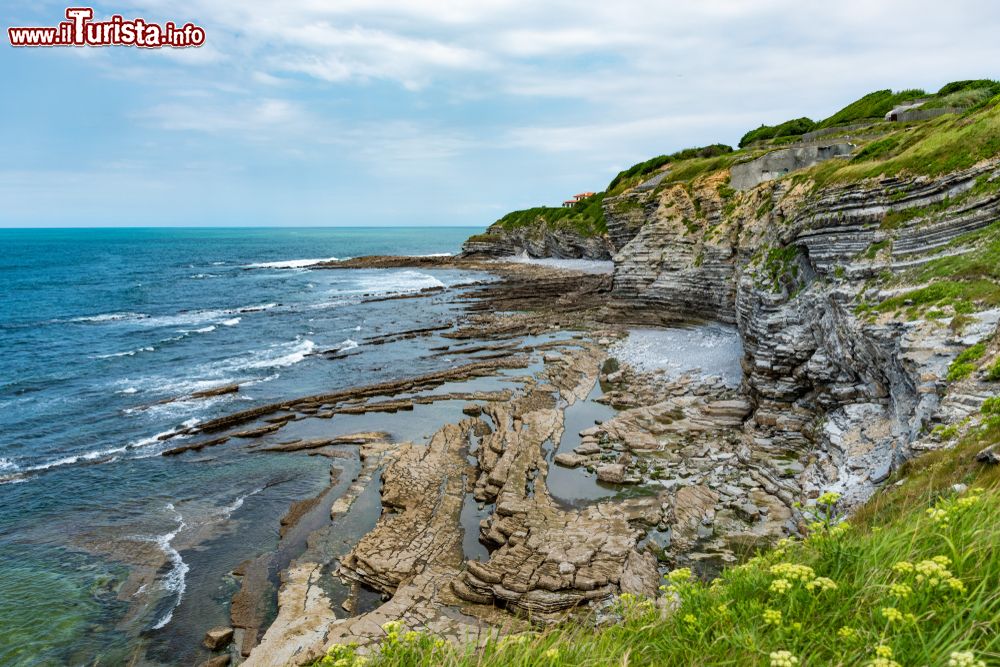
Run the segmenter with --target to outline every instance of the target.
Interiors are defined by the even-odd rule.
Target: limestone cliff
[[[526,254],[532,257],[551,257],[569,259],[584,259],[609,260],[614,249],[608,237],[603,215],[602,204],[605,192],[582,196],[575,204],[565,207],[537,207],[508,213],[490,226],[486,233],[471,237],[463,246],[464,254],[471,256],[484,256],[495,257]]]
[[[948,364],[959,352],[993,332],[1000,315],[996,280],[987,266],[1000,214],[1000,159],[993,158],[937,175],[899,175],[821,182],[827,173],[818,168],[737,191],[726,168],[686,181],[660,183],[653,189],[634,188],[604,201],[607,226],[615,247],[614,295],[632,307],[654,312],[661,319],[705,319],[736,323],[744,342],[744,387],[754,407],[747,425],[757,446],[772,456],[792,456],[807,464],[799,480],[805,490],[837,488],[859,501],[911,454],[911,445],[935,424],[961,417],[978,407],[977,397],[946,396]],[[949,288],[951,272],[959,273],[959,288]]]
[[[556,226],[543,221],[536,225],[507,229],[498,224],[491,226],[486,233],[472,237],[463,245],[463,253],[472,256],[502,257],[527,253],[531,257],[549,257],[569,259],[582,259],[610,260],[614,248],[606,235],[585,236],[575,229]]]

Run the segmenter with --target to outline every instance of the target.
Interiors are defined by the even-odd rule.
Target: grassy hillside
[[[980,104],[1000,93],[1000,82],[985,79],[959,81],[946,84],[936,93],[931,94],[919,89],[914,89],[895,92],[889,89],[872,92],[853,102],[824,120],[816,122],[808,118],[798,118],[773,126],[763,125],[745,134],[738,145],[742,148],[758,142],[768,142],[778,144],[797,140],[801,135],[812,131],[869,121],[880,122],[889,111],[902,104],[923,98],[928,100],[920,107],[927,109],[950,107],[969,108]]]
[[[864,132],[877,135],[849,161],[831,161],[817,169],[800,172],[793,177],[813,177],[818,185],[881,175],[891,176],[903,173],[935,175],[970,166],[979,160],[1000,153],[1000,82],[985,79],[952,82],[931,95],[921,90],[875,91],[849,104],[826,119],[816,122],[808,118],[798,118],[773,126],[763,125],[746,133],[740,142],[741,150],[735,151],[725,144],[715,144],[657,156],[636,164],[618,173],[603,192],[571,208],[539,207],[511,212],[496,222],[495,226],[508,230],[542,225],[573,230],[585,238],[606,233],[606,224],[601,204],[605,196],[616,196],[669,169],[662,183],[688,181],[705,174],[728,168],[738,161],[750,159],[776,147],[799,140],[804,132],[867,121],[872,123]],[[919,123],[882,123],[884,114],[901,103],[920,98],[929,98],[924,107],[968,107],[967,111],[959,116],[949,114],[936,119]]]
[[[979,667],[1000,662],[1000,468],[974,462],[975,454],[985,445],[1000,442],[1000,397],[987,402],[978,421],[952,450],[929,454],[904,466],[882,491],[848,521],[839,520],[836,494],[823,494],[811,510],[814,519],[804,540],[787,540],[706,584],[684,569],[669,573],[656,601],[622,595],[613,608],[614,625],[597,631],[584,624],[565,624],[549,630],[498,639],[481,650],[455,648],[434,637],[389,626],[380,654],[368,659],[371,665],[481,665],[526,667],[530,665],[818,665],[938,665]],[[320,665],[359,665],[351,647],[338,648]]]
[[[545,225],[551,227],[571,230],[584,237],[598,236],[607,232],[602,206],[605,193],[601,192],[570,207],[538,207],[515,211],[507,214],[492,225],[509,231],[521,228]],[[488,234],[483,234],[471,238],[488,238]]]

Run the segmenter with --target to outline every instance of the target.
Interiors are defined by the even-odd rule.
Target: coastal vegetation
[[[928,454],[903,466],[884,489],[847,520],[839,514],[837,493],[824,493],[808,509],[813,519],[805,538],[785,540],[707,583],[684,567],[667,574],[658,599],[621,595],[607,613],[607,626],[594,629],[588,623],[570,622],[541,631],[496,637],[481,648],[454,646],[427,633],[405,632],[392,623],[384,628],[386,635],[378,654],[362,657],[350,646],[337,646],[318,665],[583,665],[759,665],[782,667],[793,665],[939,665],[981,667],[1000,659],[1000,638],[994,621],[1000,614],[1000,467],[977,464],[975,454],[985,446],[1000,441],[1000,399],[985,402],[978,420],[952,449]]]
[[[551,228],[572,230],[583,237],[593,237],[607,232],[602,206],[605,193],[599,192],[568,207],[538,207],[510,212],[494,223],[498,227],[508,231],[521,228],[545,225]],[[476,235],[472,239],[487,238],[487,235]]]
[[[634,165],[628,169],[621,172],[611,181],[606,190],[610,194],[617,194],[640,183],[644,180],[672,163],[695,160],[709,160],[734,153],[732,147],[724,144],[713,144],[708,146],[685,149],[668,155],[661,155]]]
[[[906,174],[936,176],[969,167],[1000,152],[1000,82],[985,79],[951,82],[935,93],[914,89],[895,92],[887,89],[869,93],[819,122],[802,117],[771,126],[765,124],[743,135],[737,150],[720,143],[660,155],[638,163],[618,173],[603,191],[570,207],[536,207],[508,213],[493,224],[495,229],[508,230],[546,226],[552,229],[570,230],[587,239],[608,233],[603,205],[605,198],[618,196],[662,174],[654,183],[657,187],[675,183],[687,183],[801,140],[804,133],[822,130],[834,137],[840,128],[848,129],[865,122],[863,138],[852,137],[859,145],[849,159],[830,160],[787,176],[792,183],[809,182],[813,190],[876,177],[892,177]],[[965,110],[918,122],[885,122],[883,116],[897,106],[917,100],[923,109],[954,108]],[[909,209],[888,213],[884,224],[887,229],[916,216],[935,212]],[[931,206],[940,213],[959,202],[946,200]],[[736,207],[735,198],[728,201],[730,214]],[[480,235],[472,239],[489,240],[488,235]],[[760,206],[762,215],[771,209]]]

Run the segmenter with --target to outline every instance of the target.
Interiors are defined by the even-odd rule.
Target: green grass
[[[511,212],[504,216],[494,224],[506,230],[513,230],[524,227],[531,227],[545,223],[553,227],[570,229],[585,237],[597,236],[606,233],[607,229],[602,205],[605,193],[601,192],[571,207],[539,207]]]
[[[817,124],[817,128],[824,128],[847,124],[869,119],[881,119],[895,107],[905,102],[928,96],[925,91],[917,89],[900,91],[896,93],[887,89],[870,93],[850,104],[826,119]]]
[[[808,118],[802,117],[773,126],[762,125],[758,128],[747,132],[738,143],[741,148],[758,141],[786,138],[798,138],[803,134],[816,128],[816,122]]]
[[[920,267],[884,281],[887,285],[902,286],[909,284],[929,284],[900,293],[877,304],[862,303],[855,310],[860,314],[904,312],[908,319],[917,319],[933,309],[951,308],[957,314],[968,314],[982,308],[1000,306],[1000,221],[985,228],[965,234],[953,240],[950,246],[967,249],[965,253],[933,259]]]
[[[986,371],[985,379],[990,382],[1000,382],[1000,359],[997,359],[990,368]]]
[[[989,104],[965,116],[949,115],[903,128],[864,147],[854,158],[847,162],[832,160],[818,166],[811,173],[817,185],[855,181],[866,178],[907,174],[935,176],[971,167],[982,160],[1000,155],[1000,96],[991,99]]]
[[[969,377],[977,368],[976,362],[985,354],[986,348],[985,342],[981,342],[971,346],[958,355],[954,361],[950,364],[946,379],[949,381],[958,381]]]
[[[890,483],[846,523],[836,523],[834,505],[818,506],[808,539],[782,542],[776,548],[728,570],[711,583],[694,580],[686,570],[671,573],[657,602],[624,595],[617,599],[614,612],[619,621],[601,630],[573,620],[546,630],[495,639],[482,648],[452,646],[428,634],[389,627],[380,650],[367,664],[391,666],[443,665],[450,667],[600,666],[773,665],[867,665],[884,656],[883,665],[945,665],[965,657],[954,654],[972,652],[972,665],[995,664],[1000,658],[1000,501],[1000,466],[985,466],[974,462],[975,451],[1000,440],[1000,400],[984,405],[983,424],[970,430],[951,450],[930,453],[903,466]],[[356,665],[351,648],[342,648],[321,665]],[[961,483],[972,489],[956,493],[951,486]]]
[[[696,158],[676,163],[661,183],[661,186],[666,184],[691,181],[707,174],[729,168],[736,160],[739,155],[734,153],[708,158]]]
[[[618,194],[646,180],[666,165],[689,160],[712,158],[733,153],[732,147],[724,144],[715,144],[707,146],[685,149],[669,155],[661,155],[636,164],[616,175],[606,189],[610,195]]]

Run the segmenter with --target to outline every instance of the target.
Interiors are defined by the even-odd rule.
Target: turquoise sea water
[[[121,664],[134,655],[137,641],[145,644],[149,662],[186,664],[171,642],[192,642],[184,630],[185,606],[198,602],[199,622],[226,621],[225,603],[233,593],[219,575],[277,543],[276,523],[252,518],[279,514],[293,501],[310,496],[326,485],[328,470],[306,457],[219,456],[195,466],[159,454],[167,445],[156,436],[199,421],[276,400],[448,367],[448,359],[427,354],[426,341],[411,338],[380,346],[356,346],[367,337],[449,321],[460,313],[453,294],[482,275],[446,270],[325,270],[310,268],[310,260],[367,255],[454,253],[475,229],[440,228],[200,229],[0,230],[0,554],[0,665]],[[174,400],[200,390],[239,382],[240,392],[208,399]],[[380,301],[365,300],[440,286],[449,288],[429,298]],[[344,357],[330,361],[317,352],[340,350]]]

